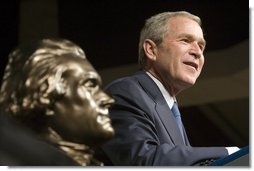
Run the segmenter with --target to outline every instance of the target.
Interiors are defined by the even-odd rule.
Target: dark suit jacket
[[[116,104],[110,109],[110,115],[115,132],[115,137],[102,146],[102,149],[109,158],[113,165],[135,166],[138,165],[149,166],[153,165],[162,166],[175,166],[194,165],[200,161],[212,158],[215,159],[228,155],[227,150],[223,147],[191,147],[185,132],[184,130],[185,140],[182,139],[174,117],[158,87],[150,77],[144,71],[140,71],[132,76],[119,79],[107,86],[106,91],[109,94],[116,100]]]

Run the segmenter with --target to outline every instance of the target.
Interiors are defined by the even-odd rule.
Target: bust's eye
[[[97,84],[96,80],[90,79],[88,81],[87,79],[84,83],[84,86],[88,88],[93,88],[97,86]]]
[[[99,84],[97,80],[95,79],[88,79],[86,80],[85,80],[81,82],[81,86],[88,91],[92,93],[95,92],[97,92],[95,91],[99,88]]]

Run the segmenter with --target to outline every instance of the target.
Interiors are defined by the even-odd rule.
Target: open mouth
[[[110,121],[110,118],[107,116],[99,114],[97,117],[97,121],[102,124],[104,124]]]
[[[112,130],[113,129],[111,125],[111,122],[109,117],[104,115],[98,115],[97,120],[98,123],[102,125],[105,130]]]
[[[198,64],[197,64],[193,62],[182,62],[186,65],[188,65],[194,68],[196,69],[194,70],[198,70]]]

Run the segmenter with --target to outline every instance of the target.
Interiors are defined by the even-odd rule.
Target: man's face
[[[193,85],[200,74],[204,63],[204,58],[203,53],[205,46],[205,42],[202,30],[200,26],[194,21],[185,17],[176,17],[171,19],[170,23],[170,29],[168,35],[166,35],[162,43],[158,46],[157,50],[157,56],[156,61],[154,67],[157,74],[163,83],[166,84],[166,87],[170,87],[172,94],[174,95],[181,91],[189,86]]]
[[[84,143],[92,145],[97,142],[100,143],[110,138],[114,135],[114,131],[111,125],[111,121],[108,112],[108,108],[113,104],[114,100],[107,95],[101,88],[101,80],[97,72],[93,68],[86,60],[78,58],[71,58],[73,59],[63,61],[65,62],[59,65],[69,68],[63,73],[62,77],[66,86],[66,91],[64,95],[60,100],[56,100],[53,107],[54,113],[53,119],[51,123],[51,127],[66,140],[67,140],[79,143]]]

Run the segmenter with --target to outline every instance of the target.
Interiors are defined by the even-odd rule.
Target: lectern
[[[228,156],[217,160],[210,165],[211,166],[250,166],[249,155],[249,146],[246,146],[242,148],[238,151]]]

